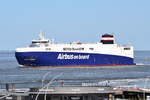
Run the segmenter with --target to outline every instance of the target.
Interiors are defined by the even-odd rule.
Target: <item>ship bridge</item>
[[[49,40],[44,38],[44,32],[40,32],[39,35],[39,39],[35,40],[32,40],[32,42],[30,46],[28,47],[37,47],[46,46],[50,46],[48,45],[52,42],[50,41]]]

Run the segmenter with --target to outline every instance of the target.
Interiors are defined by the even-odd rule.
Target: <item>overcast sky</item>
[[[41,30],[45,32],[48,39],[53,39],[57,42],[72,42],[76,41],[85,42],[100,42],[100,36],[105,33],[114,33],[117,43],[122,44],[132,44],[136,50],[150,50],[149,40],[150,34],[150,0],[0,0],[0,46],[1,46],[0,50],[13,50],[18,47],[22,47],[26,46],[30,43],[32,39],[38,38],[38,32]]]

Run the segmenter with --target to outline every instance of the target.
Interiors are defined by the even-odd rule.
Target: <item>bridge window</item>
[[[94,48],[89,48],[89,50],[94,50]]]
[[[128,47],[124,48],[124,50],[130,50],[130,48],[126,48]]]

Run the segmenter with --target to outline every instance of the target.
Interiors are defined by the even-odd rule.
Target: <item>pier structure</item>
[[[13,88],[9,88],[9,90],[7,85],[5,89],[0,89],[0,100],[150,100],[150,89],[138,88],[126,88],[107,86],[63,86],[51,86],[44,88],[35,87],[33,88],[15,88],[15,84],[13,84]]]

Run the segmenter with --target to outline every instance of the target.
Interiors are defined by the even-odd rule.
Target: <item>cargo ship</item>
[[[29,46],[22,48],[17,48],[15,52],[15,55],[19,65],[24,66],[53,66],[51,67],[60,66],[106,66],[117,66],[134,65],[134,59],[133,46],[128,45],[128,46],[119,45],[115,43],[115,40],[113,35],[107,33],[102,35],[100,41],[96,43],[83,43],[79,42],[67,43],[55,43],[49,40],[44,38],[44,33],[40,31],[39,38],[40,39],[32,40],[32,42]]]

